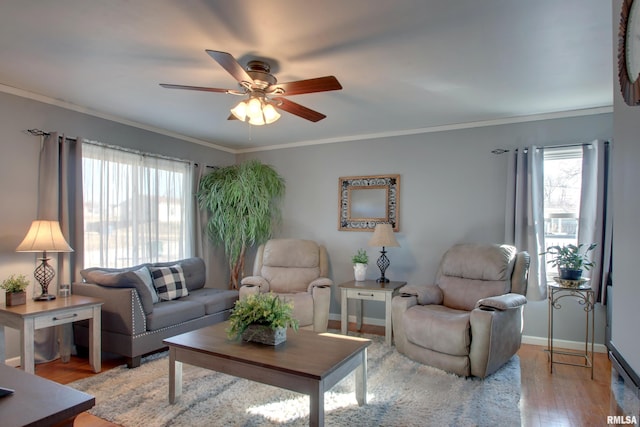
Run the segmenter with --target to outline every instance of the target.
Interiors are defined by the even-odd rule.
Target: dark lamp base
[[[381,277],[377,279],[376,282],[381,283],[388,283],[390,280],[388,278],[384,277]]]
[[[56,299],[56,296],[51,294],[40,294],[42,295],[32,298],[36,301],[47,301]]]

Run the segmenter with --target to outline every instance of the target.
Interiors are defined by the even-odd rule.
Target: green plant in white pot
[[[355,281],[364,281],[366,277],[366,271],[368,264],[368,255],[365,249],[360,249],[352,256],[352,260],[354,271]]]
[[[595,242],[588,245],[584,244],[577,245],[569,244],[564,246],[556,245],[548,247],[546,251],[539,255],[550,255],[551,257],[547,262],[553,267],[558,267],[559,278],[565,280],[581,280],[583,270],[588,270],[596,264],[589,259],[588,255],[597,245]]]
[[[21,275],[12,275],[1,283],[0,286],[6,292],[5,296],[6,306],[11,306],[25,304],[26,302],[26,289],[30,283],[25,275],[19,274]]]

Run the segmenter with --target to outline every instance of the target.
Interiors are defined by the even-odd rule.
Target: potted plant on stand
[[[352,256],[352,261],[354,270],[355,280],[358,281],[364,281],[366,276],[366,271],[368,264],[368,255],[365,249],[358,249],[357,253]]]
[[[5,291],[6,307],[24,304],[26,303],[26,294],[25,290],[30,284],[25,275],[12,275],[3,281],[0,285]]]
[[[229,326],[226,331],[229,339],[237,339],[241,337],[245,341],[252,341],[272,345],[276,345],[286,341],[286,331],[288,326],[298,331],[298,321],[293,318],[293,304],[282,300],[273,292],[252,294],[237,301],[229,317]]]
[[[563,246],[556,245],[548,247],[546,251],[539,255],[551,255],[551,257],[547,262],[553,267],[557,267],[560,280],[580,281],[583,270],[588,270],[596,264],[588,258],[588,253],[594,249],[597,245],[596,243],[591,243],[583,250],[586,245],[582,244],[577,245],[571,244]]]

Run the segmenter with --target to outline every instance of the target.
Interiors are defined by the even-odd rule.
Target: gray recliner
[[[332,282],[328,277],[328,257],[325,247],[311,240],[291,239],[271,239],[258,248],[254,262],[253,275],[242,279],[239,294],[241,298],[252,293],[263,292],[272,292],[281,296],[284,300],[293,302],[293,317],[297,319],[301,328],[312,329],[316,332],[327,332]]]
[[[416,361],[462,376],[474,376],[484,378],[497,370],[517,352],[521,344],[523,316],[530,258],[527,252],[517,252],[515,247],[507,245],[492,245],[460,244],[452,247],[443,256],[434,284],[425,286],[404,286],[392,302],[392,319],[395,344],[398,351]]]

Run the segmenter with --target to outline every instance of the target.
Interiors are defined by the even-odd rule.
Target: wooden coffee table
[[[360,406],[366,404],[366,387],[367,347],[371,344],[371,340],[334,334],[319,334],[304,330],[295,331],[289,330],[287,334],[287,341],[277,346],[273,346],[241,341],[232,341],[227,338],[225,330],[228,326],[228,322],[224,322],[166,339],[164,343],[169,346],[169,401],[174,404],[182,393],[182,362],[231,375],[309,395],[310,399],[310,411],[309,424],[313,426],[324,426],[324,392],[330,389],[348,374],[355,370],[356,376],[356,400]]]
[[[72,426],[77,415],[92,408],[95,404],[95,398],[88,394],[12,367],[0,363],[0,386],[13,389],[15,393],[0,398],[0,425],[7,427],[14,426]]]

